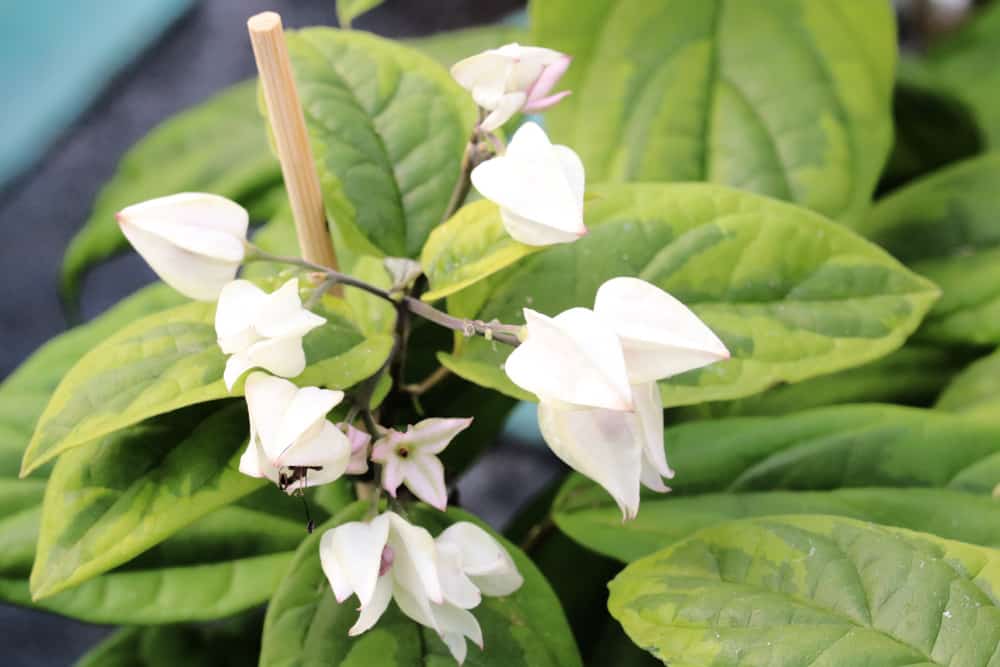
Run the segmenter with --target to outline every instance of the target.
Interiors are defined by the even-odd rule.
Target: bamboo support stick
[[[320,185],[309,144],[303,112],[293,77],[280,17],[276,12],[263,12],[250,18],[247,23],[250,39],[263,88],[269,118],[295,222],[300,250],[305,260],[337,270],[337,262],[326,220]]]

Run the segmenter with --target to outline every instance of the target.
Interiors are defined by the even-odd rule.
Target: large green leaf
[[[466,142],[476,120],[475,104],[440,65],[417,51],[369,34],[323,28],[312,28],[288,34],[288,46],[318,168],[323,182],[325,199],[338,249],[376,255],[417,256],[430,230],[441,221],[458,178]]]
[[[968,354],[963,351],[922,344],[908,343],[896,351],[871,363],[796,383],[779,385],[762,393],[739,400],[698,404],[675,409],[670,412],[670,420],[708,419],[729,416],[757,416],[780,415],[826,406],[855,403],[880,402],[928,406],[968,360]]]
[[[336,10],[339,24],[345,28],[350,28],[353,19],[377,7],[382,4],[385,0],[336,0]]]
[[[1000,503],[993,498],[944,489],[885,488],[840,489],[827,491],[778,491],[747,493],[717,493],[695,496],[644,500],[638,518],[622,523],[620,510],[597,493],[598,489],[582,478],[574,477],[564,489],[554,510],[556,523],[579,542],[600,553],[624,562],[630,562],[670,545],[709,525],[739,518],[789,514],[828,514],[910,529],[990,547],[1000,547]]]
[[[141,319],[115,333],[85,355],[64,377],[45,409],[24,458],[21,474],[26,474],[68,449],[157,415],[187,406],[230,396],[221,378],[226,358],[217,346],[214,324],[215,303],[191,303]],[[373,374],[383,363],[391,348],[392,338],[384,334],[365,339],[348,319],[349,313],[342,301],[327,297],[318,311],[327,318],[327,324],[310,332],[303,341],[308,365],[304,373],[294,379],[301,384],[346,388]],[[239,383],[231,395],[241,395],[243,383]]]
[[[937,342],[957,344],[1000,344],[1000,221],[996,214],[1000,201],[1000,190],[996,187],[1000,174],[1000,153],[991,153],[952,166],[917,181],[881,200],[858,226],[858,231],[882,246],[916,271],[928,277],[942,288],[942,298],[935,305],[919,333],[921,338]]]
[[[355,604],[338,605],[323,575],[318,552],[319,541],[326,528],[363,517],[366,507],[359,503],[335,517],[302,543],[286,576],[268,608],[260,664],[264,667],[299,665],[372,665],[443,666],[455,663],[434,631],[413,623],[392,605],[373,629],[355,638],[348,637],[347,631],[357,618]],[[542,576],[526,556],[510,544],[505,544],[524,578],[524,585],[512,595],[504,598],[487,597],[473,612],[482,627],[486,648],[482,653],[472,647],[465,665],[494,665],[569,666],[581,664],[573,640],[558,602]],[[436,534],[454,520],[474,520],[460,511],[452,510],[445,514],[413,507],[409,518]]]
[[[302,523],[239,507],[224,507],[189,526],[122,567],[40,600],[32,600],[26,575],[31,565],[30,556],[17,567],[5,567],[0,575],[0,599],[17,604],[35,607],[93,623],[154,624],[221,618],[263,603],[272,595],[306,530]]]
[[[794,201],[837,219],[854,219],[866,209],[890,147],[892,131],[890,107],[896,52],[896,38],[891,6],[884,2],[773,0],[765,3],[713,0],[703,2],[626,0],[551,0],[531,4],[534,42],[571,54],[575,60],[561,84],[574,93],[545,115],[554,140],[570,146],[581,155],[591,181],[712,181]]]
[[[36,598],[42,598],[79,583],[125,562],[202,516],[260,488],[266,482],[238,473],[238,459],[247,440],[248,425],[244,406],[235,401],[220,410],[216,405],[196,406],[116,432],[65,453],[57,462],[47,485],[38,550],[32,574],[32,592]]]
[[[197,106],[173,117],[157,127],[124,156],[114,177],[103,188],[88,219],[68,248],[62,270],[62,290],[65,298],[73,300],[79,289],[79,279],[88,268],[126,248],[127,244],[115,221],[115,213],[128,205],[152,198],[184,191],[210,192],[231,198],[250,208],[270,190],[281,185],[280,169],[268,146],[266,130],[257,110],[254,81],[247,81],[227,89]]]
[[[41,347],[0,384],[0,477],[15,476],[38,419],[51,395],[65,373],[87,352],[116,331],[138,318],[182,303],[187,300],[164,285],[154,285],[139,291],[88,323],[56,336]]]
[[[510,42],[530,43],[530,33],[526,28],[511,24],[493,24],[437,33],[430,36],[406,39],[404,43],[428,55],[444,67],[449,68],[458,61],[488,49],[497,48]]]
[[[254,612],[209,625],[184,624],[168,626],[138,627],[121,628],[88,652],[75,663],[75,667],[178,667],[243,667],[257,663],[262,615]]]
[[[874,404],[824,408],[781,417],[746,417],[687,423],[665,429],[665,447],[675,474],[670,495],[645,494],[638,518],[622,524],[620,511],[602,488],[575,474],[564,485],[553,505],[553,517],[562,530],[589,548],[626,562],[669,544],[700,527],[729,518],[770,514],[811,513],[840,514],[934,533],[976,543],[1000,546],[1000,508],[990,496],[1000,477],[1000,423],[933,410]]]
[[[673,667],[736,667],[813,665],[817,667],[908,666],[980,667],[993,663],[1000,648],[1000,612],[995,592],[1000,586],[1000,551],[838,517],[808,515],[745,520],[713,526],[627,567],[610,585],[609,607],[634,642]]]
[[[935,406],[939,409],[965,413],[972,413],[985,418],[1000,418],[1000,349],[970,365],[947,386],[940,396]]]
[[[744,397],[781,382],[794,382],[866,363],[893,351],[905,340],[937,297],[936,288],[851,231],[802,208],[717,185],[701,184],[629,184],[600,187],[586,212],[590,233],[575,243],[546,248],[448,300],[452,314],[514,324],[523,321],[522,308],[527,306],[551,315],[575,306],[591,306],[598,286],[614,276],[633,275],[652,282],[688,304],[725,342],[734,358],[660,383],[665,406],[673,406]],[[442,362],[462,377],[520,398],[533,398],[508,381],[501,367],[509,348],[481,339],[462,341],[456,354],[442,356]],[[435,234],[444,234],[450,222]]]

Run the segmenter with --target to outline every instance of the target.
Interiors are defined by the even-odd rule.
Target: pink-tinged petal
[[[598,483],[613,497],[627,520],[635,517],[639,507],[639,492],[643,453],[638,433],[639,427],[635,413],[614,411],[597,408],[569,410],[543,402],[538,407],[539,426],[544,439],[555,454],[569,466]]]
[[[386,463],[395,457],[395,451],[397,442],[403,437],[403,433],[390,429],[375,442],[372,448],[371,456],[371,460],[377,463]]]
[[[402,464],[398,457],[388,457],[383,464],[382,473],[382,486],[394,499],[397,495],[398,487],[404,483],[404,472]]]
[[[618,277],[607,281],[598,289],[594,311],[614,329],[621,339],[631,382],[638,383],[666,378],[729,358],[729,352],[712,330],[681,302],[663,290],[641,279],[629,277]]]
[[[367,472],[368,468],[369,443],[371,440],[371,436],[365,432],[349,424],[342,422],[336,426],[346,433],[350,445],[351,451],[350,459],[346,471],[348,474],[359,475]]]
[[[540,103],[549,93],[554,86],[566,72],[572,61],[571,57],[567,55],[563,55],[555,62],[544,67],[541,74],[534,82],[527,92],[528,98],[526,107],[531,105]],[[560,95],[565,96],[568,92],[550,96],[548,99],[559,97],[561,99]]]
[[[354,637],[372,628],[386,610],[393,595],[392,577],[380,577],[378,581],[373,595],[369,603],[361,607],[361,612],[357,621],[348,631],[348,635]]]
[[[471,425],[473,418],[433,418],[423,420],[415,425],[410,426],[399,442],[406,444],[409,449],[418,451],[424,454],[438,454],[445,449],[452,439]]]
[[[524,312],[528,330],[527,339],[510,354],[505,364],[505,372],[516,385],[539,396],[543,400],[552,400],[583,406],[601,407],[613,410],[632,410],[633,404],[620,342],[612,329],[591,311],[581,308],[574,308],[552,318],[526,308]]]
[[[522,108],[523,111],[531,113],[545,110],[553,106],[569,95],[573,92],[567,90],[536,100],[527,102]]]
[[[447,489],[445,483],[445,474],[443,465],[437,457],[432,455],[425,455],[414,452],[401,462],[400,466],[406,487],[418,498],[443,512],[447,506]]]

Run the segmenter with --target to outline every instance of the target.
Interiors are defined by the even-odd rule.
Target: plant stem
[[[401,384],[399,388],[415,396],[420,396],[428,391],[450,375],[451,371],[447,368],[443,366],[439,366],[436,370],[419,383],[415,384]]]
[[[283,263],[302,267],[324,275],[324,280],[336,284],[350,286],[367,292],[405,309],[409,312],[448,329],[460,332],[465,336],[482,335],[488,339],[514,346],[520,345],[519,334],[521,327],[514,325],[507,325],[495,321],[491,322],[456,318],[416,298],[409,296],[397,297],[388,291],[353,277],[308,261],[298,257],[284,257],[270,254],[248,243],[244,262],[265,261]]]

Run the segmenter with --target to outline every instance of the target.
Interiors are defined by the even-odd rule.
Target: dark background
[[[32,169],[0,192],[0,223],[4,241],[0,248],[0,342],[0,377],[4,377],[43,342],[67,328],[57,295],[58,268],[66,245],[88,215],[96,192],[111,177],[123,152],[155,126],[178,111],[199,102],[224,87],[256,74],[244,23],[251,14],[271,9],[281,12],[286,27],[336,23],[333,0],[201,0],[135,62],[111,81],[97,100]],[[1,664],[10,667],[69,665],[109,630],[25,609],[0,605],[0,635],[5,641]],[[506,519],[519,499],[534,492],[550,478],[555,467],[545,451],[508,444],[490,454],[462,482],[465,504],[495,524]],[[495,21],[524,4],[516,0],[393,0],[355,21],[355,27],[391,37],[424,35],[438,31]],[[153,273],[131,252],[92,271],[84,284],[82,307],[87,320],[154,278]]]

